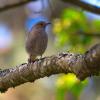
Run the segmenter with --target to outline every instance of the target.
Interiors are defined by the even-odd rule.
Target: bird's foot
[[[29,58],[28,61],[28,63],[32,63],[34,61]]]

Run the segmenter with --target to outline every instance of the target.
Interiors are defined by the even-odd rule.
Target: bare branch
[[[0,8],[0,12],[6,11],[17,7],[22,6],[30,2],[35,1],[37,0],[20,0],[22,1],[12,4],[5,5],[1,7]]]
[[[84,9],[85,10],[96,14],[100,14],[100,8],[96,6],[89,4],[79,0],[61,0],[67,3],[69,3]],[[5,5],[1,7],[0,8],[0,12],[6,11],[12,9],[26,4],[33,1],[37,1],[35,0],[21,0],[21,1],[14,4],[9,4],[11,5],[7,4],[9,5]]]
[[[7,69],[0,71],[0,90],[1,92],[5,92],[8,88],[13,87],[15,87],[21,84],[28,82],[33,82],[37,79],[48,76],[56,74],[65,73],[65,74],[69,73],[73,73],[81,80],[83,80],[88,77],[94,75],[98,75],[100,70],[100,44],[97,44],[84,54],[77,54],[66,52],[68,53],[60,53],[60,54],[49,57],[47,57],[37,60],[32,63],[28,63],[22,64],[13,68]]]
[[[80,0],[61,0],[67,3],[69,3],[84,9],[85,10],[96,14],[100,14],[100,7],[95,6],[87,3]]]

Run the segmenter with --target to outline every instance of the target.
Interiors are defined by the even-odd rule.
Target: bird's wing
[[[45,51],[46,47],[47,49],[48,38],[46,32],[40,37],[43,39],[40,39],[40,44],[41,42],[39,50],[40,55],[42,55]]]
[[[26,41],[26,51],[30,54],[34,53],[34,47],[35,49],[37,39],[37,35],[34,35],[37,33],[31,32],[33,33],[28,33]]]

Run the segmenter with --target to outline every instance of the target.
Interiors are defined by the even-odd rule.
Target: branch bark
[[[32,63],[25,63],[15,67],[16,68],[12,68],[3,70],[0,71],[0,90],[1,92],[5,92],[8,88],[13,87],[15,87],[21,84],[28,82],[33,82],[37,79],[56,74],[65,73],[65,74],[69,73],[73,73],[81,80],[83,80],[88,77],[94,75],[99,75],[100,67],[100,44],[97,44],[84,54],[76,54],[67,52],[65,53],[61,53],[57,55],[55,55],[48,57],[42,58],[37,60]]]

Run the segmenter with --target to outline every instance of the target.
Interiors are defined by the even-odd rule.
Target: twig
[[[93,37],[100,38],[100,33],[92,33],[79,31],[80,32],[75,32],[78,33],[80,35],[85,35],[86,36]]]

